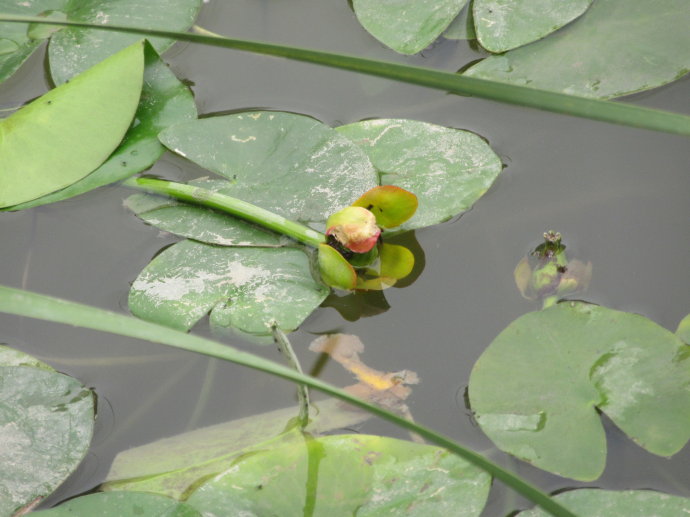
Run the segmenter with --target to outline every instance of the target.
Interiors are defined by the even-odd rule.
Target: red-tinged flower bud
[[[326,235],[332,236],[342,245],[353,252],[360,253],[368,253],[376,244],[381,232],[380,228],[377,226],[374,214],[365,208],[361,207],[349,206],[330,216],[327,221],[327,228]]]

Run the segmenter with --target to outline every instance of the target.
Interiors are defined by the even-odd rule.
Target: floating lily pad
[[[59,373],[47,365],[30,356],[6,347],[0,347],[0,435],[3,445],[0,449],[0,515],[11,515],[25,506],[33,506],[56,489],[76,468],[88,450],[93,430],[94,416],[94,400],[91,392],[75,379]]]
[[[445,221],[469,209],[488,189],[498,176],[502,169],[501,161],[485,141],[475,134],[467,131],[457,130],[419,121],[396,119],[375,119],[338,127],[338,131],[363,148],[380,174],[382,185],[396,185],[413,193],[418,197],[419,207],[414,216],[395,231],[408,230],[425,227]]]
[[[485,504],[490,484],[490,477],[458,457],[440,448],[381,437],[362,435],[340,435],[315,439],[307,437],[281,447],[255,453],[236,463],[231,469],[200,486],[186,502],[208,517],[234,515],[309,515],[316,517],[339,515],[378,516],[385,515],[474,517],[480,514]]]
[[[468,0],[353,0],[352,5],[359,22],[370,34],[387,46],[400,53],[407,54],[414,54],[424,49],[437,39],[449,25]]]
[[[29,28],[28,24],[0,22],[0,82],[4,81],[14,73],[43,41],[28,33]],[[31,2],[26,2],[14,0],[0,0],[0,13],[21,16],[36,16],[47,11],[63,9],[68,0],[35,0]]]
[[[542,40],[499,56],[492,56],[469,68],[464,75],[594,98],[612,98],[660,86],[680,78],[690,70],[690,11],[686,0],[659,0],[655,2],[644,0],[596,0],[586,13],[570,25]]]
[[[115,490],[144,491],[181,499],[202,480],[223,472],[232,466],[238,457],[251,449],[263,449],[278,445],[288,424],[297,414],[297,408],[293,407],[251,416],[191,431],[121,452],[115,458],[101,490],[111,491]],[[317,409],[305,431],[320,434],[358,425],[370,418],[370,414],[346,405],[334,398],[313,403]]]
[[[363,193],[378,184],[376,173],[364,152],[333,129],[309,117],[281,112],[264,112],[258,111],[202,119],[172,127],[162,132],[160,138],[165,146],[196,163],[236,183],[233,188],[225,193],[295,220],[324,222],[331,213],[350,204]]]
[[[132,285],[129,297],[129,307],[133,314],[144,319],[186,331],[211,310],[211,324],[220,327],[231,327],[250,334],[269,335],[273,324],[284,330],[294,330],[327,297],[328,289],[312,278],[308,258],[302,250],[291,248],[246,248],[213,246],[188,240],[175,244],[157,256],[142,272]]]
[[[143,41],[131,46],[95,66],[72,81],[47,93],[0,122],[0,208],[15,205],[34,199],[72,184],[84,177],[100,166],[118,145],[130,125],[140,97],[144,66]]]
[[[81,0],[68,2],[65,10],[71,21],[88,23],[120,25],[172,31],[186,31],[193,23],[201,7],[201,0]],[[48,54],[52,79],[56,84],[60,84],[141,38],[139,35],[94,29],[86,29],[66,27],[51,37]],[[149,38],[157,52],[162,53],[173,44],[174,40],[159,38]]]
[[[644,317],[579,302],[564,302],[545,310],[524,315],[513,322],[496,338],[475,364],[469,382],[470,403],[481,428],[499,448],[539,467],[562,476],[585,481],[598,478],[604,469],[606,457],[606,439],[597,409],[601,410],[623,431],[640,446],[657,455],[671,456],[682,448],[690,436],[690,348],[670,332]]]
[[[552,497],[557,501],[577,515],[589,517],[676,517],[690,513],[690,499],[648,490],[611,491],[594,489],[579,489],[558,494]],[[546,517],[552,514],[537,508],[532,510],[520,512],[518,517]]]
[[[134,516],[177,517],[201,517],[200,513],[188,505],[167,497],[148,493],[134,492],[115,492],[111,493],[99,493],[87,495],[70,500],[55,508],[35,513],[47,517],[62,517],[87,516],[112,517]]]
[[[163,153],[165,149],[157,138],[158,133],[168,126],[188,120],[196,119],[197,114],[194,99],[189,89],[177,79],[151,46],[145,43],[145,65],[143,87],[135,117],[137,124],[130,127],[121,143],[110,157],[98,168],[86,177],[63,189],[31,201],[9,208],[14,211],[68,199],[99,187],[119,181],[144,170],[153,165]]]
[[[542,38],[582,15],[591,6],[592,0],[569,0],[565,3],[561,0],[473,0],[473,16],[477,38],[483,47],[492,52],[499,53],[527,44]]]

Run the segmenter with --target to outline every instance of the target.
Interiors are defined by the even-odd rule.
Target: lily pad
[[[162,132],[159,138],[171,150],[235,183],[233,189],[224,193],[257,205],[291,219],[306,222],[324,222],[331,213],[352,203],[357,197],[377,184],[376,173],[364,152],[333,129],[309,117],[289,113],[256,111],[224,116],[212,117],[174,126]]]
[[[96,493],[76,498],[68,501],[55,508],[34,513],[47,517],[97,516],[101,517],[145,516],[158,517],[201,517],[200,513],[187,504],[160,495],[138,492],[115,492],[111,493]]]
[[[47,93],[0,122],[0,208],[15,205],[34,199],[72,184],[89,174],[104,162],[121,141],[131,122],[138,104],[143,80],[144,56],[142,40],[95,66],[72,81]]]
[[[369,33],[385,45],[402,54],[414,54],[424,49],[437,39],[449,25],[468,0],[353,0],[352,5],[359,22]]]
[[[564,302],[542,311],[527,314],[514,321],[496,338],[475,364],[469,381],[469,398],[479,426],[499,448],[538,467],[565,477],[587,481],[598,478],[604,469],[606,457],[605,433],[597,409],[603,411],[616,425],[639,445],[655,455],[670,456],[680,450],[690,437],[690,348],[670,332],[644,317],[580,302]]]
[[[105,185],[117,182],[146,169],[155,163],[165,150],[158,140],[157,134],[170,125],[197,118],[196,106],[191,91],[175,77],[148,42],[145,45],[145,65],[143,87],[135,117],[137,124],[129,128],[122,142],[108,159],[91,174],[59,191],[10,208],[12,210],[18,210],[55,202],[76,196]]]
[[[276,446],[281,440],[280,436],[297,413],[297,409],[293,407],[251,416],[191,431],[121,452],[115,458],[101,490],[110,491],[119,490],[151,492],[182,500],[201,481],[221,473],[230,468],[239,456],[253,449],[263,449]],[[311,417],[306,432],[320,434],[358,425],[370,418],[370,414],[345,405],[333,398],[314,403],[318,411]]]
[[[0,449],[0,515],[11,515],[25,507],[32,507],[56,489],[76,468],[88,450],[93,430],[94,418],[94,402],[92,393],[75,379],[59,373],[37,359],[6,347],[0,347],[0,435],[3,445]]]
[[[327,296],[329,290],[312,278],[308,257],[302,250],[293,248],[247,248],[214,246],[187,240],[171,246],[149,263],[132,285],[129,297],[129,307],[133,314],[144,319],[182,330],[188,330],[207,313],[211,310],[211,325],[222,327],[232,327],[249,334],[270,335],[273,324],[286,331],[296,329],[302,322]]]
[[[461,459],[440,448],[376,436],[358,435],[340,435],[314,439],[308,437],[281,447],[255,453],[236,463],[232,468],[200,486],[186,501],[206,516],[249,515],[310,515],[314,517],[338,515],[378,516],[384,515],[476,517],[480,514],[485,504],[490,485],[490,477]]]
[[[81,0],[68,2],[65,11],[71,21],[88,23],[130,26],[173,31],[186,31],[193,23],[201,7],[201,0]],[[111,55],[140,39],[139,35],[92,29],[68,27],[58,32],[51,38],[48,53],[52,79],[57,84],[61,84]],[[174,40],[159,38],[150,38],[151,43],[158,52],[162,53],[173,44]]]
[[[469,68],[464,75],[588,97],[607,99],[657,87],[680,78],[690,70],[690,11],[686,0],[659,0],[655,2],[644,0],[597,0],[585,14],[572,24],[542,40],[499,56],[492,56]]]
[[[477,38],[484,48],[495,53],[500,53],[532,42],[542,38],[567,24],[581,15],[590,7],[592,0],[569,0],[565,3],[561,0],[473,0],[473,16]]]
[[[396,185],[413,193],[418,197],[419,207],[413,218],[393,231],[404,231],[428,226],[445,221],[469,209],[489,188],[502,170],[501,161],[484,140],[474,133],[411,120],[395,119],[375,119],[337,127],[338,131],[363,148],[380,174],[380,184],[385,185]]]
[[[32,37],[28,33],[29,28],[28,24],[9,23],[0,23],[0,83],[12,75],[43,41]],[[15,0],[0,0],[0,13],[21,16],[36,16],[48,11],[63,9],[68,0],[35,0],[31,2],[23,2]]]
[[[565,492],[553,496],[554,499],[576,514],[589,517],[677,517],[681,515],[690,514],[690,499],[649,490],[637,490],[613,491],[594,489],[580,489]],[[532,510],[519,512],[518,517],[547,517],[552,514],[538,508]]]

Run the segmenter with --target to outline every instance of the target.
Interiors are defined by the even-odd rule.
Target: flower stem
[[[303,374],[302,368],[289,340],[284,332],[276,326],[272,328],[274,340],[276,342],[278,349],[287,361],[289,366],[299,373]],[[297,389],[297,396],[299,404],[299,416],[298,416],[300,428],[303,429],[309,424],[310,403],[308,387],[303,384],[298,384]]]
[[[174,198],[222,211],[285,235],[305,244],[315,247],[326,242],[326,236],[300,223],[289,220],[279,215],[242,200],[203,188],[171,181],[145,177],[131,178],[122,183],[126,186],[159,194],[167,195]]]

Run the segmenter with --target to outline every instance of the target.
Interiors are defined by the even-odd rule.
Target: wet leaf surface
[[[188,240],[175,244],[156,257],[142,272],[132,286],[129,298],[129,307],[133,314],[144,319],[186,331],[211,310],[211,325],[228,328],[232,327],[249,334],[269,335],[273,324],[286,331],[295,329],[327,297],[328,289],[312,278],[308,258],[303,251],[293,248],[249,248],[213,246]]]
[[[464,73],[468,76],[499,81],[582,96],[607,99],[657,87],[675,80],[686,74],[690,68],[690,12],[686,0],[661,0],[654,2],[643,0],[597,0],[587,12],[570,25],[540,41],[498,56],[492,56],[473,66]]]
[[[554,498],[576,514],[589,517],[676,517],[690,513],[690,499],[666,494],[649,490],[637,490],[615,491],[592,489],[578,489],[555,495]],[[540,509],[534,509],[518,513],[518,517],[546,517],[551,514]]]
[[[387,515],[477,517],[484,507],[490,484],[489,476],[443,449],[389,438],[363,435],[339,435],[315,439],[306,437],[280,447],[250,455],[225,472],[202,485],[188,498],[188,503],[208,517],[234,515],[310,515],[314,517],[340,515],[376,516]]]
[[[488,189],[498,176],[502,169],[501,161],[482,138],[471,132],[452,129],[419,121],[396,119],[376,119],[337,127],[339,132],[349,138],[366,152],[380,174],[382,185],[395,185],[416,194],[419,206],[414,216],[394,232],[425,227],[445,221],[469,209]]]
[[[34,199],[72,184],[84,177],[100,166],[120,143],[132,120],[141,94],[144,66],[143,40],[105,60],[72,81],[47,93],[0,122],[0,208],[15,205]]]
[[[0,448],[0,515],[10,515],[22,507],[33,504],[51,493],[74,471],[88,450],[93,430],[94,418],[94,400],[91,392],[75,379],[59,373],[37,359],[7,347],[0,346],[0,438],[3,444]]]
[[[539,467],[562,476],[585,481],[598,478],[604,469],[606,458],[606,442],[603,427],[597,409],[601,410],[624,432],[640,446],[657,455],[670,456],[682,448],[690,437],[690,348],[670,332],[644,317],[579,302],[564,302],[545,310],[526,314],[513,322],[493,341],[474,366],[469,382],[469,396],[472,409],[481,428],[499,448]]]
[[[538,40],[560,28],[583,14],[591,6],[592,0],[571,0],[564,2],[557,0],[473,0],[473,17],[477,38],[482,46],[491,52],[500,53]]]
[[[290,113],[257,111],[202,119],[169,128],[160,134],[161,142],[175,152],[233,182],[222,193],[247,201],[291,219],[303,222],[324,222],[331,213],[351,204],[363,193],[378,184],[376,173],[364,152],[333,129],[309,117]]]
[[[352,5],[359,22],[369,33],[385,45],[400,53],[407,54],[414,54],[424,49],[436,40],[458,14],[468,0],[353,0]]]

